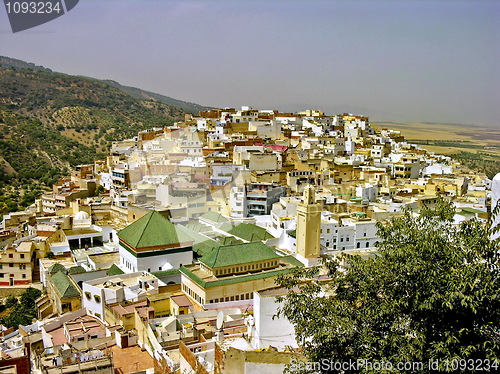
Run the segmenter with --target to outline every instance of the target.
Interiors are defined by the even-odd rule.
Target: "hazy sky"
[[[109,79],[183,100],[219,107],[250,105],[255,108],[294,111],[317,107],[329,114],[348,112],[367,115],[373,120],[491,124],[500,127],[499,34],[500,3],[496,1],[313,1],[309,0],[253,1],[159,1],[80,0],[79,4],[64,16],[36,28],[13,34],[8,23],[5,7],[0,8],[0,54],[36,63],[61,72]]]

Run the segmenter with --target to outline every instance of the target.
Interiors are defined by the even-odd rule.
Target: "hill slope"
[[[117,82],[112,80],[100,80],[90,77],[83,77],[81,78],[101,81],[129,95],[134,98],[141,100],[148,100],[153,99],[161,103],[181,109],[188,113],[194,114],[198,114],[198,112],[213,109],[210,107],[204,106],[194,103],[180,100],[156,93],[129,86],[124,86]],[[52,72],[51,69],[28,62],[4,56],[0,56],[0,66],[5,67],[21,69],[27,69],[35,71]]]
[[[194,103],[188,102],[183,101],[159,94],[133,87],[128,86],[124,86],[119,83],[115,81],[109,80],[102,81],[116,88],[117,88],[135,98],[140,99],[153,99],[159,102],[182,109],[183,110],[188,113],[195,114],[197,115],[200,111],[204,111],[208,110],[213,109],[212,107],[202,106],[198,104]]]
[[[40,70],[0,67],[0,211],[17,209],[16,204],[26,205],[34,198],[28,193],[35,189],[39,190],[45,185],[49,186],[61,175],[65,175],[71,166],[92,161],[103,156],[112,141],[135,136],[138,131],[156,126],[165,126],[184,118],[185,112],[181,109],[161,103],[153,99],[147,100],[139,100],[101,81]],[[24,199],[25,193],[30,198]]]

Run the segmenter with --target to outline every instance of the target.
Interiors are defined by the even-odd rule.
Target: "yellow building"
[[[25,241],[18,244],[13,244],[4,249],[0,250],[0,285],[5,286],[27,285],[31,283],[35,257],[33,241]]]
[[[303,202],[298,203],[297,208],[297,226],[296,235],[297,243],[296,245],[298,254],[305,258],[317,258],[320,254],[320,237],[321,219],[322,205],[315,202],[315,189],[311,185],[304,188],[304,195]]]
[[[251,242],[217,247],[212,249],[209,253],[200,259],[200,264],[187,265],[180,268],[181,274],[181,286],[184,293],[201,305],[212,303],[253,299],[253,291],[274,287],[276,276],[289,272],[292,268],[303,265],[291,256],[283,257],[275,253],[272,248],[260,242]]]
[[[63,314],[67,312],[75,311],[81,308],[81,293],[80,289],[73,279],[67,275],[67,270],[62,264],[54,264],[48,269],[47,280],[47,296],[50,301],[50,305],[43,300],[48,298],[40,298],[40,304],[37,300],[37,305],[39,317],[52,313],[57,314]]]

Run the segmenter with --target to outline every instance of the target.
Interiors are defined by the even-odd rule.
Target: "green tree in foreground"
[[[358,256],[342,255],[338,262],[332,261],[324,263],[330,279],[326,281],[317,276],[319,269],[303,269],[281,277],[277,282],[291,291],[282,299],[284,303],[280,313],[288,318],[295,326],[298,341],[302,344],[306,358],[312,362],[345,362],[361,360],[368,362],[390,362],[394,367],[401,362],[424,362],[424,367],[414,371],[431,372],[428,366],[429,359],[440,364],[440,371],[469,372],[490,366],[490,373],[499,369],[494,360],[500,359],[499,240],[490,241],[491,229],[478,220],[467,221],[458,226],[452,225],[454,210],[451,204],[441,200],[435,210],[424,209],[418,217],[407,210],[402,217],[378,224],[378,234],[383,240],[378,246],[378,255],[366,260]],[[355,368],[347,368],[346,372],[374,372],[373,367],[360,365]],[[328,372],[332,366],[324,365],[319,371]]]
[[[7,298],[6,307],[9,302],[10,307],[14,307],[13,308],[10,314],[2,319],[2,323],[7,327],[12,327],[16,328],[20,325],[27,325],[31,324],[34,318],[37,318],[37,313],[36,309],[35,300],[41,296],[41,291],[35,288],[29,287],[20,297],[19,303],[16,298],[10,296]]]

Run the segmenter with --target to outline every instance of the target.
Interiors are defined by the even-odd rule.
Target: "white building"
[[[491,194],[491,201],[492,205],[491,207],[492,213],[500,202],[500,173],[496,174],[492,181]],[[493,225],[500,225],[500,213],[493,217]],[[492,240],[500,237],[500,231],[497,232],[497,233],[492,236]]]
[[[145,299],[147,294],[157,294],[159,285],[165,285],[157,278],[146,272],[136,272],[128,274],[123,274],[95,279],[83,282],[82,287],[82,300],[83,308],[87,308],[93,315],[104,321],[105,311],[105,305],[127,301],[131,302],[138,301]]]
[[[193,240],[182,231],[177,229],[172,223],[156,211],[152,211],[131,224],[118,233],[119,240],[120,266],[124,271],[129,272],[146,271],[150,272],[163,271],[179,267],[186,264],[191,264],[193,259],[193,253],[192,248]]]
[[[320,239],[321,247],[325,247],[328,250],[343,250],[366,249],[374,248],[376,242],[381,241],[377,234],[376,221],[365,218],[367,216],[363,213],[359,213],[355,218],[342,218],[338,220],[332,218],[329,213],[323,212],[321,227]]]
[[[289,320],[284,317],[276,318],[278,310],[283,304],[276,302],[276,297],[285,295],[288,290],[281,288],[274,288],[268,290],[258,291],[254,292],[253,301],[254,299],[254,316],[248,319],[247,324],[252,346],[255,349],[267,348],[271,346],[281,350],[288,346],[297,348],[296,336],[294,327]]]

